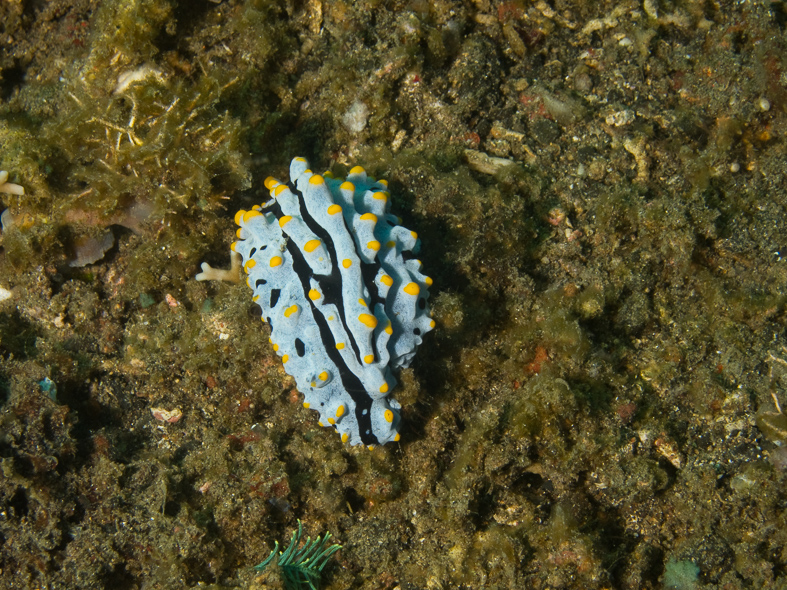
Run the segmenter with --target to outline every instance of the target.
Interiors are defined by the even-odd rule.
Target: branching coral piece
[[[231,266],[230,270],[212,268],[208,263],[203,262],[201,265],[202,272],[198,273],[194,278],[198,281],[226,281],[238,284],[241,282],[241,256],[237,253],[231,252]]]

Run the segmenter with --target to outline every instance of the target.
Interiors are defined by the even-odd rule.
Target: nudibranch
[[[394,372],[409,366],[424,335],[435,327],[427,303],[432,280],[421,272],[421,263],[415,256],[421,244],[416,233],[403,227],[399,218],[390,213],[390,193],[385,180],[374,180],[359,166],[352,168],[345,180],[312,173],[305,158],[293,158],[290,167],[288,183],[268,177],[264,182],[272,198],[260,206],[235,214],[238,240],[232,244],[232,250],[240,255],[254,301],[262,308],[262,319],[270,324],[272,345],[304,396],[304,407],[319,411],[320,425],[336,429],[342,441],[352,445],[375,445],[400,440],[400,404],[390,396],[397,382]]]

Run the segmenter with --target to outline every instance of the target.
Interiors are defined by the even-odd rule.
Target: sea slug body
[[[305,159],[296,158],[291,161],[289,183],[269,178],[264,182],[273,199],[235,215],[238,239],[231,248],[240,255],[254,299],[262,308],[263,319],[271,324],[271,342],[305,399],[304,407],[319,411],[321,426],[336,428],[343,442],[353,445],[383,444],[399,440],[400,406],[390,395],[396,384],[394,371],[409,366],[424,334],[434,328],[428,305],[430,278],[421,273],[421,262],[414,257],[421,245],[416,233],[399,225],[400,220],[390,213],[390,195],[385,181],[369,178],[361,167],[352,168],[346,180],[312,173]]]

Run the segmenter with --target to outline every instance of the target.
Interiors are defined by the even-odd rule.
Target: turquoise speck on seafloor
[[[663,585],[665,589],[674,590],[691,590],[695,588],[700,569],[696,564],[689,560],[677,561],[671,558],[666,565],[663,581]]]

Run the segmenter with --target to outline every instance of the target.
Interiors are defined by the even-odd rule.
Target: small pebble
[[[765,112],[769,111],[771,106],[770,102],[766,98],[762,97],[758,100],[758,106],[761,111]]]
[[[740,165],[738,162],[735,162],[731,163],[729,168],[731,173],[736,173],[740,171]]]
[[[575,89],[581,92],[588,92],[593,88],[593,83],[591,77],[586,73],[580,73],[575,77],[574,81],[574,85]]]
[[[107,252],[114,246],[115,240],[113,233],[110,229],[105,229],[99,237],[87,236],[82,236],[75,238],[72,245],[74,257],[68,263],[70,267],[83,267],[94,263],[102,259]]]
[[[370,112],[368,107],[363,102],[356,100],[344,114],[342,118],[342,122],[347,130],[354,134],[360,133],[366,126]]]
[[[634,121],[636,117],[634,111],[627,109],[609,114],[605,117],[605,122],[609,125],[617,127],[628,125]]]

